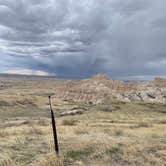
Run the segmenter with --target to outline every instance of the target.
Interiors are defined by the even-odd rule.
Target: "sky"
[[[53,76],[67,78],[85,78],[96,74],[102,72],[115,79],[136,80],[145,80],[152,79],[156,76],[166,76],[166,0],[0,0],[0,73],[19,74]]]

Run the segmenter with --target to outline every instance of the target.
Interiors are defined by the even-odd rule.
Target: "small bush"
[[[121,150],[120,146],[114,146],[116,147],[112,147],[106,151],[106,154],[113,156],[112,155],[122,154],[122,148]]]
[[[123,130],[119,129],[115,129],[117,130],[114,130],[114,135],[117,136],[123,136],[124,134]]]
[[[89,133],[87,129],[83,128],[78,128],[80,129],[77,129],[73,132],[77,135],[81,135],[88,134]]]
[[[150,123],[145,122],[141,122],[138,124],[136,124],[129,127],[132,129],[144,127],[145,128],[151,127],[154,126]]]
[[[40,128],[34,127],[30,128],[26,133],[32,135],[30,134],[37,135],[43,135],[43,132]]]
[[[0,101],[0,106],[10,106],[10,104],[8,102],[1,100]]]
[[[80,160],[86,158],[92,154],[93,152],[92,148],[90,147],[87,148],[75,151],[74,150],[70,151],[67,152],[66,157],[66,158],[70,158],[74,160]]]
[[[138,124],[138,127],[151,127],[154,126],[150,123],[144,122],[142,122]]]
[[[99,109],[102,111],[107,112],[112,112],[112,110],[113,110],[111,106],[103,106]]]
[[[47,120],[43,119],[39,119],[37,123],[39,124],[37,125],[44,126],[48,126],[49,125]]]
[[[0,137],[5,137],[9,135],[9,133],[3,130],[0,130]]]
[[[114,100],[116,101],[112,101],[111,103],[117,105],[125,105],[126,103],[126,102],[118,100]]]
[[[16,103],[22,105],[27,105],[36,106],[35,101],[36,100],[32,99],[24,98],[26,99],[18,100],[17,99]]]
[[[161,120],[157,123],[162,124],[166,124],[166,120]]]
[[[77,125],[75,124],[79,121],[72,119],[65,119],[62,121],[62,125],[71,126]]]

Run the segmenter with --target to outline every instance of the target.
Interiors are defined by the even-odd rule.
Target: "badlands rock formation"
[[[103,74],[97,74],[97,75],[89,79],[85,79],[78,81],[70,81],[61,87],[57,88],[55,92],[55,96],[56,98],[60,98],[64,100],[71,100],[75,102],[81,102],[85,103],[94,104],[104,103],[105,100],[109,98],[114,98],[121,101],[125,101],[129,102],[134,101],[149,102],[166,103],[166,79],[161,78],[157,78],[153,81],[149,82],[126,82],[117,80],[113,80]]]

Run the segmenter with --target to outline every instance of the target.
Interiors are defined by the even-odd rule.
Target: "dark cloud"
[[[105,72],[114,78],[133,79],[151,78],[157,75],[166,75],[166,50],[165,46],[166,40],[166,1],[162,0],[155,1],[147,0],[97,0],[46,0],[0,0],[0,52],[1,56],[0,63],[0,72],[17,69],[19,70],[28,69],[47,72],[62,77],[87,77],[100,72]]]

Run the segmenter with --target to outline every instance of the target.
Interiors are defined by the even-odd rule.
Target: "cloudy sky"
[[[0,0],[0,73],[44,75],[53,75],[59,77],[78,78],[91,76],[99,72],[103,72],[116,79],[150,79],[156,76],[166,76],[166,0]]]

